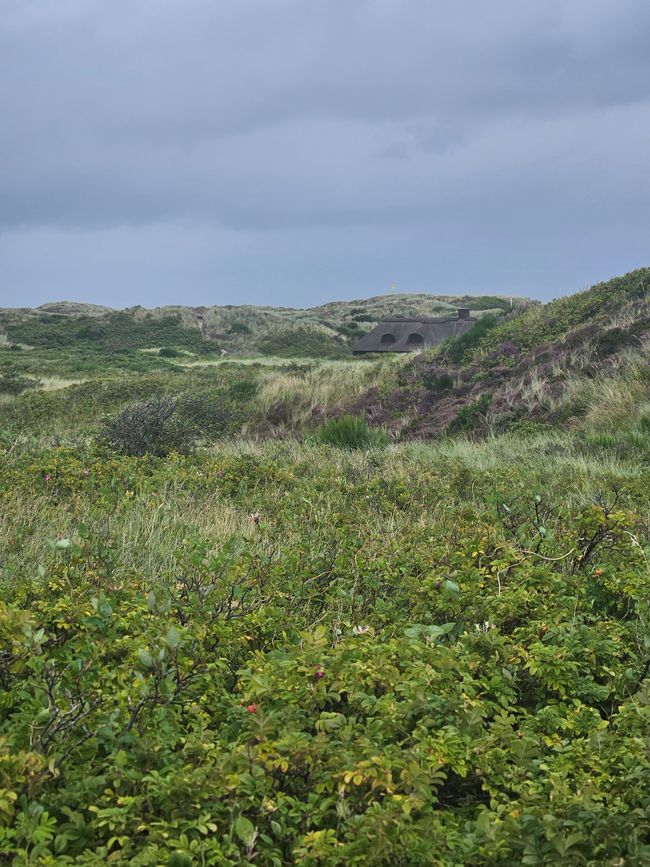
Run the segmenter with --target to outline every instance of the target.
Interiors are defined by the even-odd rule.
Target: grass
[[[276,430],[295,430],[314,422],[325,409],[337,404],[350,402],[373,387],[389,388],[396,383],[397,373],[404,363],[400,357],[391,357],[376,361],[354,360],[324,362],[296,373],[272,372],[262,377],[256,404],[257,421],[252,421],[251,428],[262,419],[268,419]]]
[[[579,347],[571,329],[533,362],[483,348],[448,374],[435,358],[313,361],[250,358],[235,363],[201,355],[165,359],[133,347],[104,367],[66,346],[22,353],[0,348],[0,368],[44,381],[44,386],[0,401],[0,857],[12,864],[315,865],[641,864],[650,862],[650,763],[646,746],[650,661],[650,403],[646,346],[631,347],[614,328],[638,329],[643,305],[638,301]],[[190,397],[198,419],[223,406],[234,422],[185,453],[122,455],[96,439],[102,417],[142,400]],[[366,406],[400,420],[464,401],[463,432],[430,440],[391,440],[371,449],[379,430],[364,424]],[[274,320],[271,312],[224,311],[224,323]],[[506,407],[520,425],[498,432]],[[342,311],[332,304],[320,313],[335,322]],[[183,327],[183,311],[164,329]]]
[[[380,429],[372,429],[363,418],[351,415],[345,415],[329,420],[318,427],[313,435],[321,443],[347,449],[366,449],[384,447],[388,442],[388,435]]]

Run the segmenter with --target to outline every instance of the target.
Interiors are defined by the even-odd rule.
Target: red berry
[[[252,713],[256,713],[257,709],[257,708],[256,704],[252,703],[246,707],[247,712]]]
[[[325,672],[320,666],[316,668],[315,675],[314,675],[316,679],[320,680],[321,679],[325,676]]]

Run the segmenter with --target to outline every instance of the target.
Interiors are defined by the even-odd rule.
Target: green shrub
[[[180,354],[176,349],[169,347],[161,347],[158,352],[158,356],[165,358],[174,358],[179,356]]]
[[[256,344],[262,354],[283,357],[298,357],[331,358],[348,357],[349,349],[337,339],[323,331],[304,328],[294,328],[275,331],[261,337]]]
[[[228,386],[227,392],[229,397],[236,401],[248,401],[253,399],[257,394],[259,390],[259,383],[253,379],[239,379]]]
[[[225,432],[233,417],[232,411],[216,402],[197,395],[172,396],[168,395],[130,404],[114,416],[103,420],[101,439],[111,448],[124,455],[138,457],[146,454],[165,456],[173,452],[186,453],[202,438],[218,436]]]
[[[602,283],[597,284],[584,291],[558,299],[542,306],[532,308],[519,316],[509,317],[485,338],[481,348],[492,349],[502,342],[513,341],[522,351],[545,342],[561,339],[569,330],[590,323],[601,322],[627,302],[644,298],[650,286],[650,268],[643,268]]]
[[[422,377],[422,383],[427,389],[435,394],[438,394],[453,388],[454,383],[452,377],[444,371],[435,370],[427,373]]]
[[[462,407],[459,411],[456,417],[447,427],[447,433],[454,433],[469,432],[478,427],[489,407],[492,399],[491,394],[483,394],[477,400]]]
[[[345,415],[338,418],[327,421],[316,430],[315,435],[317,440],[323,443],[349,449],[365,449],[387,445],[388,437],[384,430],[370,428],[365,420],[357,416]]]
[[[188,423],[179,410],[178,398],[167,396],[129,405],[115,416],[104,420],[103,425],[103,438],[110,447],[121,454],[138,457],[147,454],[165,456],[172,452],[187,452],[196,440],[196,432],[194,426]]]
[[[251,334],[251,329],[248,324],[240,320],[236,320],[232,322],[229,329],[231,334],[247,335]]]
[[[482,317],[474,324],[472,328],[459,335],[448,339],[442,346],[442,350],[446,358],[453,363],[461,363],[471,350],[479,346],[486,334],[496,327],[498,320],[496,316],[491,314]]]
[[[27,390],[39,387],[41,383],[40,380],[24,376],[13,371],[8,371],[0,375],[0,394],[6,394],[16,396]]]

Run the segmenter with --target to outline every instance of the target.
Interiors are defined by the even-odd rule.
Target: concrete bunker
[[[477,320],[471,316],[470,308],[459,308],[456,314],[444,317],[392,318],[383,321],[353,344],[352,351],[354,355],[376,352],[416,352],[430,346],[438,345],[448,338],[463,333],[471,328]]]

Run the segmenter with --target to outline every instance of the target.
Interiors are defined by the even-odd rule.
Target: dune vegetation
[[[7,313],[0,353],[0,857],[6,864],[263,865],[614,865],[650,863],[650,389],[646,269],[543,308],[484,308],[499,314],[468,338],[407,358],[237,356],[223,363],[178,320],[114,353],[105,335],[49,344],[42,335],[78,330],[78,311],[22,313],[22,332]]]

